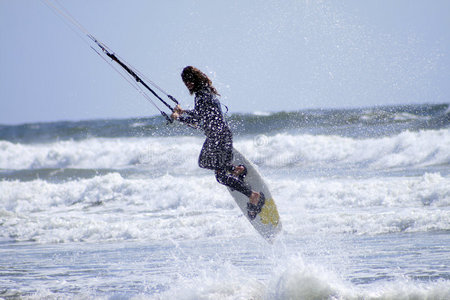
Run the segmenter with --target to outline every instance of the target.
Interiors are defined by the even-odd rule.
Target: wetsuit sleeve
[[[181,116],[177,119],[181,122],[188,124],[197,126],[198,125],[200,121],[200,117],[196,111],[195,109],[193,110],[185,110],[184,113],[187,116]]]
[[[193,110],[185,110],[184,113],[185,116],[179,116],[178,120],[184,123],[192,125],[197,126],[203,121],[207,112],[206,102],[202,99],[198,99]]]

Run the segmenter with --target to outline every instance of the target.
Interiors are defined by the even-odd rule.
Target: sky
[[[208,75],[221,95],[221,101],[229,107],[231,113],[273,112],[323,108],[344,108],[423,103],[450,103],[450,0],[343,0],[337,1],[289,0],[280,1],[234,0],[223,1],[199,0],[146,1],[142,0],[58,0],[60,4],[93,35],[138,70],[176,98],[184,108],[193,108],[193,100],[180,79],[181,70],[188,65],[196,66]],[[157,115],[158,111],[127,82],[93,51],[83,33],[71,27],[40,0],[0,0],[0,124],[16,124],[53,121],[139,117]]]

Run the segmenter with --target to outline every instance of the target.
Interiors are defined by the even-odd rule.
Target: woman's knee
[[[215,176],[218,183],[219,182],[221,184],[226,184],[226,172],[220,170],[216,170],[215,172]]]

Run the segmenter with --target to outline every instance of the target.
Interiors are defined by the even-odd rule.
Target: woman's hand
[[[183,114],[184,112],[184,111],[181,107],[180,105],[176,105],[173,110],[172,115],[171,113],[171,118],[175,120],[179,118],[179,116]]]
[[[180,115],[184,113],[184,111],[179,104],[175,106],[173,110],[173,112],[175,112],[179,114]]]

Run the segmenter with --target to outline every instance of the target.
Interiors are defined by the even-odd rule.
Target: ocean
[[[257,166],[270,187],[280,214],[283,230],[272,245],[262,239],[242,214],[225,187],[217,183],[212,172],[198,167],[197,160],[204,138],[201,133],[180,124],[167,125],[162,117],[103,120],[67,121],[0,126],[0,298],[11,299],[335,299],[450,299],[450,104],[424,104],[420,105],[382,106],[353,109],[316,109],[288,112],[229,113],[227,117],[234,133],[234,146]]]

